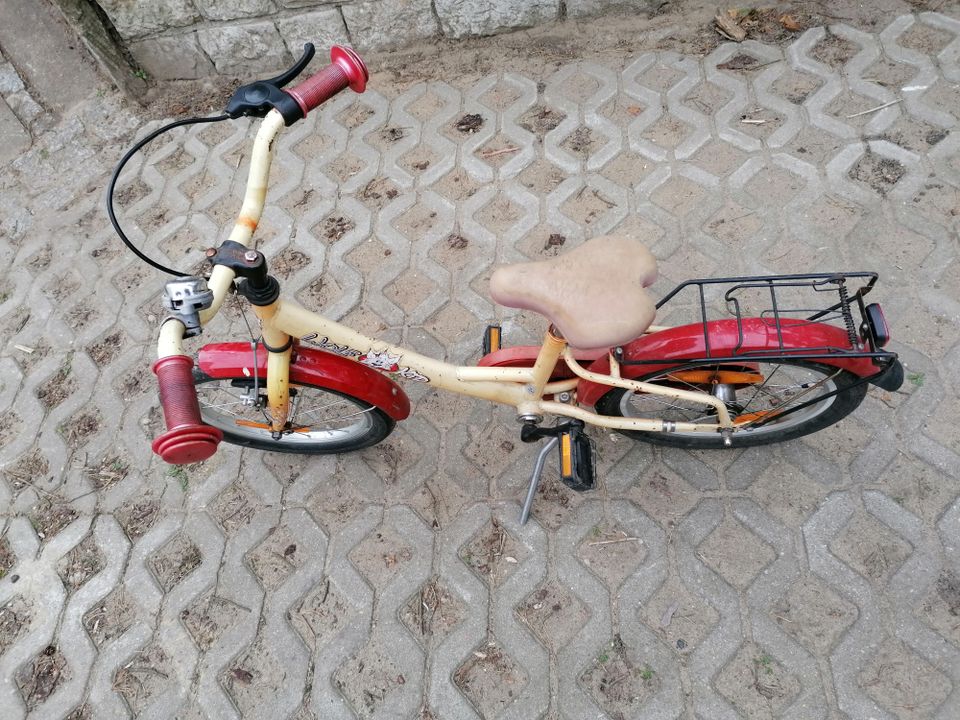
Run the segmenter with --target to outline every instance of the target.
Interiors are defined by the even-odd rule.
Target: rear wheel
[[[255,389],[254,379],[248,377],[212,378],[199,371],[195,371],[194,378],[203,421],[223,431],[225,442],[269,451],[309,454],[336,454],[360,449],[375,444],[385,438],[394,428],[395,422],[380,409],[358,398],[315,385],[299,384],[290,386],[291,403],[287,427],[279,440],[273,437],[267,412],[265,378],[261,378]]]
[[[639,379],[673,388],[711,393],[724,401],[735,424],[739,426],[732,436],[732,447],[736,448],[781,442],[816,432],[837,422],[850,413],[862,402],[867,390],[866,383],[856,384],[860,379],[851,373],[835,367],[799,360],[751,364],[749,368],[711,363],[679,367],[653,374]],[[615,387],[596,402],[596,410],[603,415],[657,419],[678,422],[710,423],[715,420],[715,413],[709,407],[696,403]],[[718,432],[680,433],[657,433],[626,430],[623,434],[651,443],[689,448],[724,448],[723,439]],[[783,412],[811,400],[816,402],[788,414]],[[825,397],[836,390],[836,395]]]

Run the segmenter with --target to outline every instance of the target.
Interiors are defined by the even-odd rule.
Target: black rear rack
[[[839,356],[850,358],[870,358],[877,367],[884,368],[898,356],[894,353],[881,350],[871,324],[867,320],[863,299],[873,288],[879,275],[873,272],[850,272],[786,275],[751,276],[689,280],[677,286],[655,305],[659,310],[685,290],[695,288],[703,332],[705,353],[702,357],[672,358],[672,362],[696,364],[706,361],[733,360],[740,362],[761,362],[780,357],[802,360],[831,359]],[[706,286],[729,286],[723,294],[727,314],[736,320],[738,343],[728,355],[712,352],[706,292]],[[797,320],[812,323],[836,324],[846,331],[849,346],[785,347],[782,322],[788,318],[792,327],[797,327]],[[759,317],[771,327],[776,328],[778,347],[762,352],[739,352],[744,342],[743,317]],[[792,307],[777,296],[787,288],[810,289],[804,295],[814,307]],[[757,310],[744,307],[740,295],[749,290],[759,290],[769,297],[769,306]],[[615,354],[622,365],[658,365],[664,361],[656,359],[634,360],[624,358],[622,348],[616,348]],[[855,321],[853,314],[854,304],[860,316],[859,322]]]

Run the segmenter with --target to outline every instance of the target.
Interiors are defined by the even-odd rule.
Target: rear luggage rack
[[[878,275],[873,272],[850,272],[790,275],[748,276],[689,280],[678,285],[656,304],[658,311],[688,288],[696,288],[704,341],[704,356],[675,359],[679,364],[712,361],[764,362],[776,357],[811,360],[838,358],[868,358],[883,371],[898,355],[882,350],[873,325],[868,319],[863,299],[875,285]],[[712,352],[706,293],[706,286],[728,286],[723,295],[727,314],[735,320],[739,341],[728,355]],[[837,324],[845,330],[850,346],[787,347],[784,342],[783,326],[797,327],[807,323]],[[745,317],[757,317],[777,332],[777,347],[766,351],[739,352],[744,342],[743,322]],[[742,295],[751,290],[758,290],[769,296],[769,306],[756,310],[744,307]],[[787,288],[810,289],[803,295],[813,307],[793,307],[780,297]],[[659,359],[632,360],[624,357],[622,348],[615,348],[614,353],[621,365],[662,365]],[[859,311],[860,321],[854,320],[853,305]]]

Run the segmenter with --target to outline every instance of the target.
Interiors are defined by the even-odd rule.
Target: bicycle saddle
[[[495,270],[490,281],[491,299],[504,306],[532,310],[543,315],[560,331],[571,347],[582,349],[608,348],[625,343],[641,335],[653,322],[656,310],[655,304],[644,288],[653,283],[657,275],[656,260],[644,244],[630,237],[612,235],[593,238],[571,251],[548,260],[503,266]]]

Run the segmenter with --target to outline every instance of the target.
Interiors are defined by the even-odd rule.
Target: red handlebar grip
[[[159,359],[153,366],[153,372],[157,375],[160,395],[167,431],[153,441],[152,450],[166,462],[172,464],[184,464],[202,461],[212,456],[222,438],[222,431],[202,423],[198,400],[192,374],[193,360],[180,354]]]
[[[341,46],[332,46],[331,51],[331,64],[302,83],[286,92],[294,98],[300,107],[305,117],[309,111],[314,109],[347,87],[358,93],[364,92],[368,76],[368,71],[362,59],[352,49]]]

